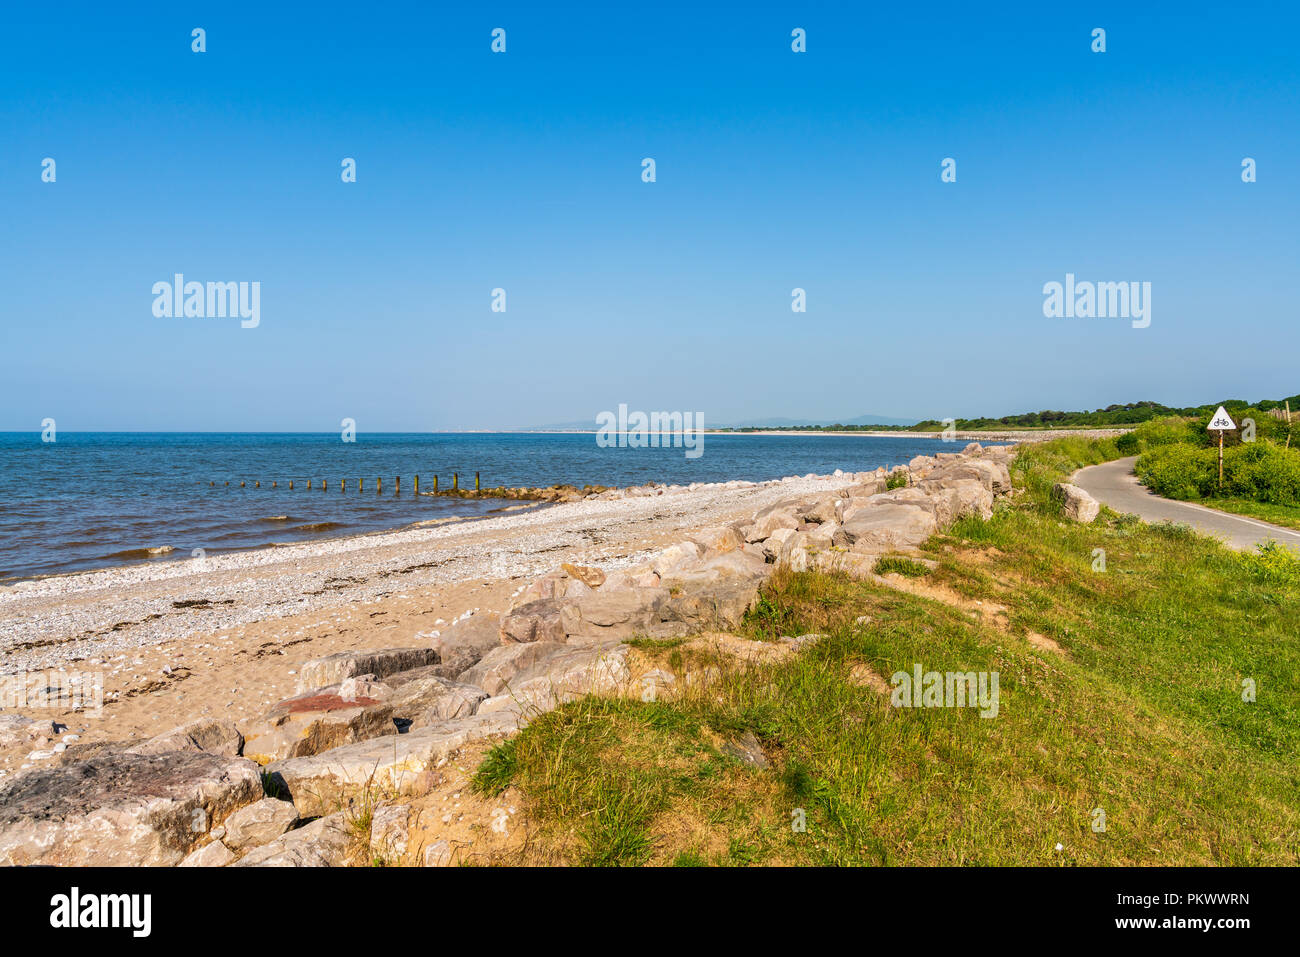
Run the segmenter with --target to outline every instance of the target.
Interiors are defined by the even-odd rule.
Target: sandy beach
[[[103,675],[104,705],[100,714],[18,708],[19,713],[59,721],[83,743],[144,737],[192,718],[218,714],[236,721],[256,715],[293,690],[294,673],[302,661],[343,650],[421,644],[438,628],[468,612],[500,610],[530,580],[568,561],[616,568],[637,563],[687,529],[735,520],[779,499],[842,484],[842,478],[805,476],[758,484],[743,482],[633,490],[629,497],[528,508],[498,517],[217,556],[129,566],[21,582],[0,590],[0,638],[5,674],[58,671]],[[11,771],[26,763],[23,748],[0,752],[0,770]]]

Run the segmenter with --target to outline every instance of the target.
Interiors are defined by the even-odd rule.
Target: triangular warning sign
[[[1236,429],[1236,425],[1223,406],[1219,406],[1207,427],[1207,430],[1214,431],[1224,431]]]

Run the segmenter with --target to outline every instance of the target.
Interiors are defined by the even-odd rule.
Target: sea
[[[340,433],[57,433],[53,442],[43,441],[41,432],[0,433],[0,585],[26,578],[149,561],[169,561],[192,557],[196,548],[212,554],[406,527],[437,520],[480,517],[515,503],[494,499],[472,500],[414,494],[414,476],[419,475],[422,492],[431,490],[435,474],[445,489],[457,472],[462,487],[472,487],[476,471],[484,487],[507,486],[680,484],[738,479],[761,481],[791,475],[868,470],[907,462],[912,456],[936,452],[937,440],[910,436],[799,434],[704,434],[698,458],[679,447],[600,447],[593,433],[512,433],[356,434],[353,441],[343,441]]]

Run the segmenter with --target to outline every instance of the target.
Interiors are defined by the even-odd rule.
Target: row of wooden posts
[[[453,477],[452,491],[459,491],[459,474],[454,472]],[[481,487],[480,473],[475,471],[474,488],[477,492]],[[435,475],[433,479],[433,494],[439,494],[439,477]],[[375,488],[376,493],[382,493],[382,477],[376,477]],[[401,493],[401,475],[395,477],[395,493]],[[419,494],[420,480],[418,473],[414,478],[414,493]],[[360,477],[357,482],[358,491],[364,491],[364,479]],[[328,489],[328,480],[322,479],[319,486],[323,491]],[[340,490],[346,491],[346,479],[341,479],[340,484]],[[306,485],[307,490],[313,489],[313,480],[308,479]],[[295,480],[289,480],[287,487],[291,490],[295,488]],[[271,481],[270,488],[278,488],[278,481]],[[246,481],[239,481],[239,487],[244,489],[247,485]],[[260,480],[254,482],[254,488],[261,488]],[[210,481],[210,487],[215,487],[215,481]],[[224,487],[229,487],[231,483],[227,480]]]

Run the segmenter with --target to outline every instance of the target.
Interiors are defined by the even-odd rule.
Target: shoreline
[[[429,526],[342,536],[324,541],[238,551],[176,561],[147,562],[20,580],[0,590],[1,673],[45,668],[240,628],[266,627],[284,619],[383,601],[391,596],[471,583],[506,582],[541,574],[564,561],[599,561],[612,567],[633,564],[680,530],[750,512],[779,498],[827,487],[843,478],[811,475],[756,483],[740,481],[676,487],[634,487],[617,498],[590,499]]]
[[[314,546],[327,546],[337,542],[399,533],[416,529],[484,520],[498,513],[511,510],[511,504],[527,510],[556,503],[548,500],[503,496],[499,500],[506,504],[480,515],[451,515],[440,519],[415,521],[362,531],[354,531],[304,541],[270,542],[218,551],[204,560],[214,560],[235,555],[256,554]],[[151,559],[126,559],[89,568],[57,570],[0,577],[0,601],[8,593],[25,585],[56,579],[93,575],[107,571],[168,567],[195,560],[181,549],[176,549],[166,555]],[[950,443],[1044,441],[1064,436],[1101,437],[1123,434],[1130,428],[1110,429],[1068,429],[1064,430],[985,432],[956,432]],[[735,435],[768,437],[791,436],[852,436],[868,438],[906,437],[942,440],[942,433],[891,431],[880,432],[807,430],[793,431],[751,431],[739,432],[704,430],[705,435]],[[580,430],[420,433],[431,434],[596,435],[598,430]],[[481,502],[495,497],[464,496]],[[753,480],[730,479],[729,481],[757,481]],[[716,486],[724,482],[704,483]],[[659,487],[678,488],[674,484]],[[651,481],[645,488],[658,484]]]
[[[302,662],[343,651],[423,646],[452,623],[509,606],[530,582],[568,562],[614,571],[638,565],[699,527],[751,519],[756,510],[796,496],[809,496],[845,486],[851,474],[790,476],[763,483],[736,481],[688,487],[620,490],[621,497],[583,500],[432,528],[416,528],[176,562],[139,564],[22,582],[0,592],[0,679],[39,679],[36,684],[87,683],[103,696],[99,710],[72,710],[0,702],[3,713],[24,713],[62,725],[84,745],[145,739],[186,720],[217,717],[239,723],[253,720],[293,691]],[[32,764],[27,746],[0,749],[0,781]]]

